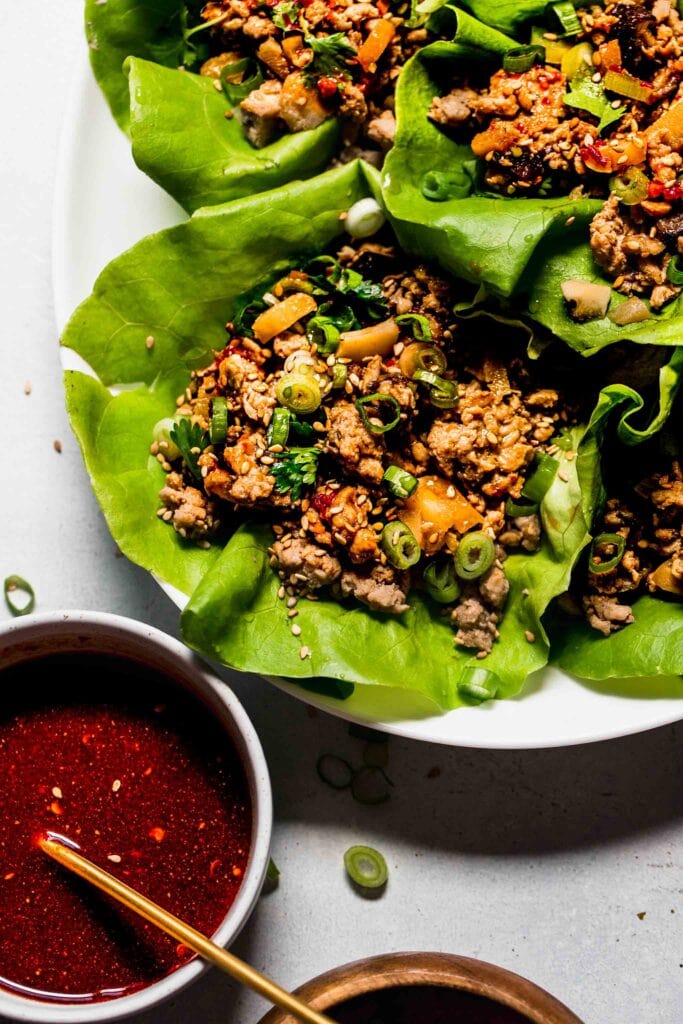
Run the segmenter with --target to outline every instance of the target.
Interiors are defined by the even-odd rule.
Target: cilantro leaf
[[[198,456],[210,443],[209,435],[197,423],[193,424],[188,417],[182,417],[177,422],[170,434],[171,439],[180,451],[183,461],[194,477],[198,480],[202,481],[201,470],[198,464]],[[192,449],[200,449],[199,453]]]
[[[320,455],[320,449],[314,447],[310,448],[291,448],[287,451],[274,455],[277,461],[271,468],[271,472],[275,479],[275,490],[282,494],[290,492],[293,501],[297,501],[300,497],[304,487],[314,485],[316,481],[318,462]]]
[[[282,30],[287,30],[297,23],[300,10],[300,6],[297,0],[280,0],[273,9],[272,18],[274,24]]]
[[[570,84],[570,91],[564,98],[564,104],[583,110],[599,119],[598,132],[600,133],[611,124],[621,118],[626,111],[626,107],[622,106],[615,109],[606,95],[602,83],[593,81],[590,71],[575,77]]]
[[[357,51],[349,42],[343,32],[337,32],[325,37],[317,37],[310,35],[306,37],[306,42],[313,52],[313,58],[306,70],[307,75],[322,76],[333,76],[342,71],[349,73],[345,62],[350,58],[357,56]]]

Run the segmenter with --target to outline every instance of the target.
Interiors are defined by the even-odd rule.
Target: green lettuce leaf
[[[337,119],[331,118],[314,130],[287,134],[261,149],[254,148],[245,137],[239,118],[225,119],[229,107],[225,96],[214,89],[214,80],[168,68],[146,60],[130,58],[126,63],[130,86],[130,129],[134,158],[138,166],[190,212],[204,206],[215,205],[278,187],[292,180],[307,178],[322,171],[337,150],[340,134]]]
[[[635,622],[608,637],[602,636],[588,626],[583,618],[571,618],[554,609],[548,616],[547,626],[550,635],[553,660],[567,671],[582,678],[596,680],[683,674],[683,603],[644,594],[633,603]],[[603,391],[593,419],[599,446],[609,425],[616,425],[616,434],[623,443],[631,446],[654,440],[668,419],[683,378],[683,349],[678,349],[660,372],[658,404],[644,424],[638,427],[632,421],[639,419],[644,406],[642,397],[633,389],[614,384]],[[676,435],[673,439],[680,457],[681,439]]]
[[[538,21],[543,18],[547,5],[547,0],[459,0],[458,6],[463,7],[479,20],[488,25],[511,35],[516,35],[521,27],[532,21]],[[529,38],[526,34],[522,33],[524,43]]]
[[[413,254],[435,260],[456,275],[483,287],[496,302],[514,296],[514,302],[507,306],[507,316],[547,329],[583,355],[590,355],[618,341],[628,340],[642,344],[678,345],[683,335],[683,298],[679,297],[650,319],[620,328],[608,318],[578,324],[569,317],[560,286],[564,280],[581,279],[610,284],[593,259],[588,238],[588,224],[604,203],[599,199],[558,197],[506,198],[485,193],[478,187],[478,170],[469,145],[462,144],[427,119],[433,97],[447,92],[454,75],[470,65],[498,59],[514,41],[462,12],[445,6],[431,16],[430,25],[442,30],[445,24],[455,24],[453,42],[436,42],[422,49],[406,64],[398,83],[396,97],[397,135],[384,165],[383,194],[402,246]],[[422,192],[426,174],[441,174],[457,185],[444,201],[428,200]],[[626,300],[624,296],[612,291],[611,310]],[[534,344],[536,352],[543,341]]]

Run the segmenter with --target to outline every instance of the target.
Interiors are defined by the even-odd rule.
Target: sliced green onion
[[[346,383],[348,375],[348,372],[346,364],[340,363],[335,363],[333,370],[332,385],[333,389],[339,389],[344,387]]]
[[[387,801],[390,795],[389,788],[391,784],[382,768],[376,767],[363,767],[356,772],[353,778],[350,791],[353,798],[359,803],[370,806],[375,806]]]
[[[407,313],[394,317],[395,322],[399,324],[406,323],[410,325],[414,339],[418,341],[432,341],[432,335],[431,327],[427,317],[420,314]]]
[[[391,465],[386,470],[383,477],[383,481],[392,495],[396,498],[401,499],[407,499],[413,493],[417,486],[418,481],[412,474],[395,465]]]
[[[675,285],[683,285],[683,269],[680,263],[680,256],[676,253],[670,260],[667,266],[667,271],[666,275],[668,280]]]
[[[505,508],[506,514],[513,518],[531,515],[538,511],[538,504],[530,501],[518,500],[512,498],[508,498]]]
[[[330,355],[334,353],[339,345],[340,331],[338,326],[330,317],[319,315],[310,319],[306,326],[306,334],[310,343],[316,345],[317,351],[325,355]]]
[[[548,4],[546,8],[546,17],[553,29],[560,29],[564,35],[575,35],[581,32],[581,24],[575,9],[574,4],[567,0],[561,0],[561,2]]]
[[[7,606],[13,616],[21,616],[30,614],[33,610],[35,606],[35,593],[30,583],[23,578],[17,575],[10,575],[4,579],[4,595]],[[24,595],[26,599],[20,605],[14,601],[12,596],[17,590]]]
[[[344,854],[344,864],[347,873],[352,882],[364,889],[376,889],[385,885],[388,877],[388,869],[384,856],[378,851],[370,846],[351,846]]]
[[[464,198],[471,193],[473,186],[473,180],[464,170],[451,172],[429,171],[424,174],[421,183],[421,190],[424,197],[433,201],[445,201],[449,199]]]
[[[231,106],[235,106],[248,96],[252,91],[260,87],[264,80],[257,63],[251,58],[243,58],[221,68],[220,81],[223,91]],[[241,81],[236,82],[230,80],[241,76]]]
[[[531,27],[530,39],[530,43],[540,45],[545,48],[545,63],[550,64],[560,65],[564,56],[571,47],[572,44],[560,39],[550,39],[546,38],[549,34],[546,26],[536,25]]]
[[[227,437],[228,417],[227,401],[224,397],[218,396],[212,400],[212,410],[209,434],[211,443],[218,444],[224,441]]]
[[[336,755],[330,754],[323,754],[318,759],[316,767],[320,779],[333,789],[340,790],[346,789],[351,785],[354,775],[354,770],[348,761]]]
[[[427,591],[434,601],[444,604],[451,604],[460,596],[461,588],[455,573],[455,569],[452,557],[440,559],[435,559],[424,569],[423,578]]]
[[[401,411],[399,403],[393,396],[382,393],[375,393],[375,394],[364,396],[356,400],[355,404],[357,409],[366,428],[373,434],[382,434],[393,429],[399,424]],[[392,406],[394,415],[392,419],[385,423],[380,424],[372,422],[365,408],[366,405],[373,402],[388,403]]]
[[[440,376],[433,372],[425,370],[416,370],[412,379],[430,387],[430,401],[435,407],[443,409],[453,408],[458,402],[458,388],[456,383]]]
[[[498,689],[499,679],[495,673],[483,668],[468,666],[461,671],[457,686],[459,694],[463,697],[471,699],[477,702],[481,702],[495,698]]]
[[[152,434],[153,440],[159,447],[161,453],[170,463],[179,458],[181,454],[180,450],[171,437],[171,432],[177,427],[177,421],[169,416],[160,420],[155,424]]]
[[[537,63],[545,64],[545,47],[538,44],[529,45],[512,48],[505,53],[503,57],[503,68],[506,72],[513,73],[522,73],[528,71]]]
[[[416,373],[418,369],[434,373],[438,375],[444,372],[447,366],[447,361],[443,352],[435,346],[430,345],[422,348],[417,353],[415,359],[417,366]]]
[[[380,204],[373,198],[369,197],[358,201],[350,207],[343,225],[350,236],[357,239],[370,237],[380,230],[385,221],[385,215]]]
[[[421,550],[416,538],[408,526],[400,521],[396,520],[386,524],[380,538],[381,547],[390,563],[401,570],[407,569],[418,562],[421,554]]]
[[[609,183],[610,191],[615,194],[618,200],[626,205],[636,205],[648,197],[648,178],[639,168],[629,167],[623,174],[612,177]]]
[[[559,467],[559,461],[544,453],[539,453],[536,457],[536,470],[525,483],[522,489],[522,497],[539,505],[554,481]]]
[[[605,75],[603,81],[604,88],[620,95],[639,102],[649,102],[653,95],[653,88],[646,84],[642,83],[637,79],[626,73],[612,70],[608,70]]]
[[[466,581],[477,579],[484,575],[495,561],[495,546],[493,540],[486,534],[481,531],[477,531],[465,535],[461,540],[454,556],[454,563],[455,571],[460,578]]]
[[[272,858],[270,858],[269,862],[267,867],[266,878],[269,883],[273,884],[277,882],[280,876],[280,871]]]
[[[267,432],[267,439],[268,447],[275,445],[285,446],[289,435],[291,419],[290,411],[286,408],[282,407],[275,407]]]
[[[319,384],[314,377],[300,373],[290,373],[284,375],[280,380],[277,387],[276,394],[278,401],[284,406],[295,413],[308,414],[319,408],[322,400]]]
[[[609,572],[616,568],[621,561],[626,547],[626,540],[622,535],[615,533],[604,533],[594,537],[591,547],[589,558],[589,573],[598,575]],[[616,552],[605,561],[598,561],[600,548],[613,547]]]

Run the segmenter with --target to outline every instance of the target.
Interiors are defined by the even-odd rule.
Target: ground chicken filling
[[[621,294],[645,297],[656,311],[680,293],[683,280],[683,155],[683,25],[675,0],[622,1],[578,9],[580,32],[566,39],[540,29],[533,39],[544,47],[537,63],[520,72],[498,70],[482,88],[465,83],[433,101],[429,117],[439,125],[468,130],[474,155],[480,159],[486,187],[507,196],[583,195],[607,200],[589,228],[593,256]],[[643,319],[648,310],[633,306]]]
[[[683,471],[679,462],[674,461],[616,496],[610,497],[597,527],[585,580],[585,592],[581,598],[584,613],[591,627],[606,636],[634,622],[632,603],[638,596],[648,592],[665,599],[683,600]]]
[[[182,536],[207,546],[221,521],[232,529],[245,514],[271,523],[275,538],[270,551],[272,568],[281,578],[280,596],[296,615],[296,600],[326,591],[339,600],[352,599],[381,614],[400,615],[409,608],[413,589],[425,590],[452,622],[456,642],[485,657],[495,643],[509,592],[504,559],[512,551],[533,553],[541,542],[541,520],[521,494],[541,459],[553,456],[561,430],[577,420],[570,404],[547,379],[548,370],[512,354],[508,341],[498,357],[487,339],[486,356],[466,328],[453,326],[451,282],[424,266],[410,264],[389,245],[366,241],[293,269],[246,300],[228,328],[229,342],[208,367],[193,372],[187,389],[178,399],[172,434],[157,431],[152,451],[168,473],[158,514]]]
[[[423,28],[411,29],[404,24],[411,11],[409,2],[392,8],[386,0],[371,3],[346,0],[220,0],[206,4],[201,13],[211,34],[211,48],[214,53],[201,67],[201,74],[215,79],[232,96],[231,90],[241,97],[239,112],[248,140],[259,149],[284,133],[314,129],[333,114],[341,117],[344,134],[344,160],[361,155],[377,165],[395,139],[394,89],[401,67],[414,51],[428,41],[428,33]]]

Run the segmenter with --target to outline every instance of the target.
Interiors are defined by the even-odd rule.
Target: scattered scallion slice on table
[[[388,869],[385,858],[378,850],[368,846],[357,845],[349,848],[344,855],[344,864],[347,873],[352,882],[363,889],[378,889],[386,884],[388,877]]]
[[[354,770],[350,763],[337,755],[327,753],[321,755],[318,759],[316,767],[320,779],[333,789],[344,790],[351,786],[354,776]]]
[[[354,774],[351,784],[351,793],[354,799],[359,803],[371,806],[376,806],[389,800],[391,783],[381,767],[367,766],[360,769]]]
[[[19,575],[10,575],[4,579],[4,594],[6,604],[12,615],[17,617],[30,614],[33,610],[35,606],[35,593],[31,584]],[[14,599],[14,594],[18,592],[24,595],[24,599],[21,603],[17,603]]]

